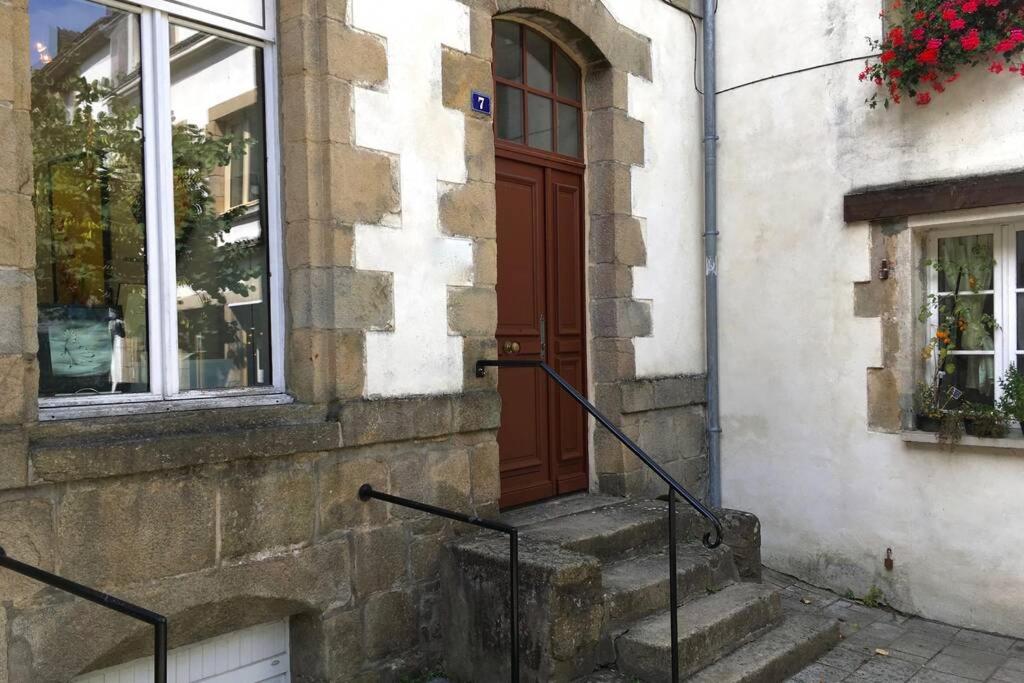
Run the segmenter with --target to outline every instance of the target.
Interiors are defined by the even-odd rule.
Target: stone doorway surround
[[[587,268],[590,392],[596,404],[632,438],[649,450],[658,450],[654,434],[674,430],[644,429],[646,422],[659,419],[655,411],[703,403],[703,378],[637,379],[633,338],[652,335],[650,302],[634,298],[632,268],[647,264],[642,221],[633,211],[632,168],[644,165],[644,124],[628,114],[628,78],[652,79],[651,48],[649,39],[618,23],[600,0],[462,0],[472,11],[472,54],[445,51],[444,72],[445,98],[452,106],[467,107],[471,90],[484,83],[487,92],[491,87],[492,22],[496,18],[516,18],[546,34],[572,53],[583,66],[587,219]],[[643,466],[611,436],[598,429],[592,439],[592,479],[604,493],[629,496],[654,492],[653,483]],[[471,183],[442,197],[441,214],[444,226],[465,226],[483,211],[494,212],[493,204],[484,208],[479,202],[480,196],[493,203],[493,185],[482,189]],[[489,119],[483,121],[479,131],[467,136],[467,159],[493,159],[493,138]],[[672,473],[688,486],[703,478],[678,460]]]

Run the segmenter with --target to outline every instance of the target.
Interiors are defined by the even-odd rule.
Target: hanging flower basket
[[[866,102],[873,109],[880,101],[885,108],[909,98],[923,107],[959,78],[963,68],[987,63],[991,72],[1024,75],[1024,67],[1020,60],[1024,45],[1024,0],[896,0],[883,14],[889,18],[892,27],[883,40],[869,39],[870,46],[880,54],[868,61],[859,79],[874,82],[879,88]]]

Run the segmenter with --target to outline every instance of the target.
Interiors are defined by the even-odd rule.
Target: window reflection
[[[143,189],[138,16],[81,0],[34,0],[29,4],[30,32],[35,219],[37,234],[37,295],[39,319],[40,396],[148,391],[146,243]]]
[[[171,98],[176,250],[179,380],[182,391],[256,386],[270,383],[269,306],[267,284],[267,246],[263,204],[265,172],[262,72],[262,50],[190,29],[171,26]]]

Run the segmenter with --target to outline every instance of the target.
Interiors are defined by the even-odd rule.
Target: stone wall
[[[445,4],[458,30],[423,47],[437,81],[430,113],[450,124],[461,171],[428,178],[437,200],[428,238],[451,246],[465,257],[466,273],[442,283],[439,339],[459,350],[442,383],[418,376],[416,388],[388,381],[386,355],[372,356],[404,323],[402,269],[371,258],[370,241],[387,232],[414,228],[406,153],[376,140],[364,116],[381,97],[400,97],[397,42],[357,0],[282,0],[278,1],[287,335],[287,386],[297,403],[289,405],[38,423],[29,74],[27,0],[0,0],[0,286],[0,542],[11,556],[111,592],[169,616],[172,648],[272,619],[290,618],[294,680],[390,680],[440,661],[437,599],[440,546],[463,528],[355,497],[362,482],[419,500],[482,515],[496,515],[500,481],[496,437],[500,408],[494,373],[476,378],[473,361],[494,355],[496,256],[492,121],[468,110],[470,90],[491,91],[491,20],[497,13],[510,12],[552,34],[587,61],[588,214],[592,396],[607,413],[695,492],[704,493],[701,378],[637,379],[633,338],[651,334],[650,303],[634,298],[631,268],[645,263],[644,227],[633,209],[632,171],[644,162],[644,126],[628,114],[628,79],[650,79],[650,41],[618,23],[602,2],[473,0]],[[146,627],[0,571],[0,681],[58,680],[150,653]],[[630,454],[598,432],[594,444],[595,478],[603,489],[623,495],[661,493]],[[415,358],[406,358],[403,373],[420,373]]]

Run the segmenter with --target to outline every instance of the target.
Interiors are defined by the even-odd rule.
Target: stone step
[[[661,501],[631,500],[582,511],[560,517],[520,526],[520,535],[534,540],[554,543],[568,550],[591,555],[603,560],[618,559],[627,556],[634,551],[667,546],[667,505]]]
[[[667,552],[653,552],[645,555],[634,556],[606,564],[602,567],[603,598],[608,624],[612,626],[632,621],[661,610],[667,611],[669,596],[669,583],[668,578],[669,558]],[[698,543],[685,543],[677,547],[677,570],[679,599],[681,604],[721,589],[738,580],[729,548],[723,546],[710,551]]]
[[[836,620],[809,614],[789,614],[780,625],[696,674],[691,680],[695,683],[778,683],[800,671],[839,642],[839,626]]]
[[[782,615],[780,595],[775,589],[756,583],[739,583],[727,587],[719,592],[678,607],[679,637],[679,674],[684,678],[702,669],[743,645],[780,620]],[[669,614],[655,614],[638,622],[616,640],[617,669],[623,673],[651,683],[670,681],[671,642]]]

